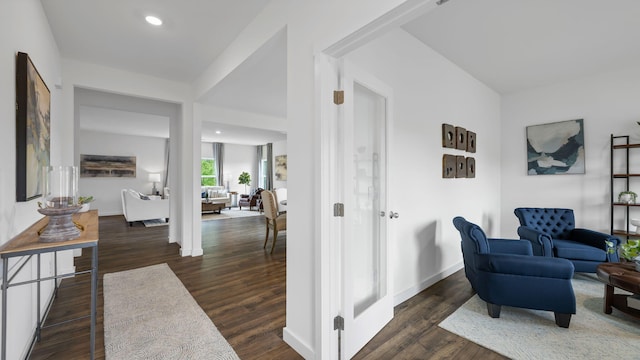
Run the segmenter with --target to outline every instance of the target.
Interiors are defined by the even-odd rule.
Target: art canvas
[[[527,151],[528,175],[566,174],[585,174],[585,166],[584,129],[583,119],[572,120],[531,126],[527,126]]]
[[[80,163],[80,177],[129,177],[136,178],[136,156],[115,156],[95,155],[81,154]]]
[[[286,181],[287,179],[287,155],[277,155],[279,156],[275,156],[275,179],[279,181]]]
[[[27,54],[19,52],[16,57],[16,201],[27,201],[41,196],[43,191],[43,177],[41,176],[43,167],[49,166],[50,158],[50,92],[48,88]]]

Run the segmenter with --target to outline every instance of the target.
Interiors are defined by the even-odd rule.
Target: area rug
[[[160,264],[126,271],[105,274],[103,283],[104,295],[104,328],[105,356],[107,360],[134,359],[240,359],[212,322],[167,264]]]
[[[640,321],[614,309],[612,315],[603,314],[603,305],[604,285],[592,274],[578,274],[574,277],[573,284],[576,297],[577,313],[573,315],[568,330],[555,325],[553,312],[514,308],[502,306],[501,317],[493,320],[487,313],[486,303],[476,295],[438,325],[451,332],[513,359],[640,359]],[[616,292],[624,293],[616,288]]]
[[[168,222],[164,219],[153,219],[149,220],[144,220],[142,221],[145,227],[163,226],[168,225]]]
[[[227,219],[244,217],[248,217],[263,216],[264,214],[258,211],[251,211],[248,209],[241,210],[232,207],[231,209],[222,209],[221,214],[213,213],[208,213],[202,214],[202,221],[219,220]]]

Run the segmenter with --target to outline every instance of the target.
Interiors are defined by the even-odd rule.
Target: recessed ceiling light
[[[148,23],[153,25],[158,26],[162,25],[162,20],[157,17],[148,15],[150,16],[146,16],[145,19]]]
[[[214,133],[218,134],[221,134],[221,131],[218,130]]]

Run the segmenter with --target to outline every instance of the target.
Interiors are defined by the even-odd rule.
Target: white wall
[[[518,222],[512,210],[522,206],[543,207],[565,207],[574,209],[577,226],[609,232],[609,213],[610,135],[631,135],[636,142],[640,141],[640,126],[635,122],[640,120],[640,108],[637,103],[640,98],[640,67],[616,70],[608,73],[521,92],[504,96],[502,103],[502,130],[507,136],[502,137],[502,170],[501,175],[503,187],[502,205],[502,234],[516,238]],[[545,175],[527,176],[526,145],[526,126],[584,118],[586,175]]]
[[[162,193],[165,170],[164,159],[165,155],[166,139],[154,137],[132,136],[91,131],[81,130],[79,138],[79,154],[96,155],[129,156],[136,156],[136,178],[86,177],[79,179],[79,191],[82,196],[93,195],[95,200],[91,205],[91,209],[98,209],[101,216],[122,214],[121,189],[131,189],[151,195],[153,184],[148,181],[148,173],[160,173],[163,178],[161,182],[156,184],[157,189]]]
[[[499,135],[500,117],[500,98],[498,94],[401,29],[397,29],[347,55],[346,59],[375,76],[392,88],[394,97],[393,129],[390,143],[392,157],[389,165],[390,209],[401,214],[395,223],[396,235],[391,241],[393,253],[394,294],[396,305],[462,267],[459,235],[452,224],[452,218],[459,215],[482,225],[490,234],[497,235],[500,219],[500,143],[491,139]],[[444,149],[441,144],[441,123],[461,126],[476,133],[478,141],[476,154],[458,150]],[[443,153],[475,157],[477,168],[476,179],[442,179],[442,157]]]
[[[273,175],[272,186],[274,189],[281,188],[287,188],[287,180],[276,180],[275,173],[275,157],[281,155],[287,155],[287,140],[284,141],[278,141],[272,143],[272,156],[273,154],[272,163],[274,168]]]
[[[37,202],[42,199],[16,203],[16,180],[15,78],[15,56],[18,51],[27,52],[51,92],[51,120],[50,124],[51,142],[51,165],[73,165],[73,158],[64,156],[62,150],[65,143],[73,141],[73,137],[62,131],[62,124],[68,120],[61,114],[62,100],[62,93],[56,86],[61,80],[61,64],[60,55],[40,2],[36,0],[9,0],[0,2],[0,14],[3,14],[0,28],[0,116],[3,120],[0,125],[0,244],[4,244],[43,216],[37,212]],[[7,344],[7,359],[24,358],[36,324],[36,294],[35,285],[26,285],[8,289],[9,305]],[[59,271],[66,272],[73,271],[73,258],[70,251],[59,254],[58,261]],[[35,260],[30,262],[14,280],[14,283],[35,278],[36,270]],[[42,259],[42,277],[53,274],[53,263],[51,254],[43,254]],[[52,282],[43,283],[42,304],[46,304],[51,295]],[[9,263],[11,275],[16,268],[16,260]]]

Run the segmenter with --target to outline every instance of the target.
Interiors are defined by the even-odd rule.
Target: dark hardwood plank
[[[96,340],[96,359],[104,359],[102,278],[104,274],[166,262],[176,274],[242,359],[302,359],[299,355],[282,340],[282,330],[285,326],[286,292],[286,232],[281,232],[274,253],[269,255],[270,244],[263,250],[265,226],[263,217],[241,218],[202,222],[202,233],[204,255],[200,257],[179,257],[179,245],[167,243],[168,227],[146,228],[139,223],[130,228],[122,216],[100,217],[98,309]],[[394,319],[356,355],[354,359],[392,359],[471,358],[504,359],[502,356],[439,328],[438,324],[474,294],[462,272],[458,272],[396,307]],[[83,319],[62,325],[45,329],[32,354],[31,359],[89,359],[89,319]],[[50,323],[88,314],[90,301],[88,275],[63,280],[56,299],[47,320]],[[90,251],[84,251],[82,256],[76,259],[77,269],[88,269],[90,264]]]

